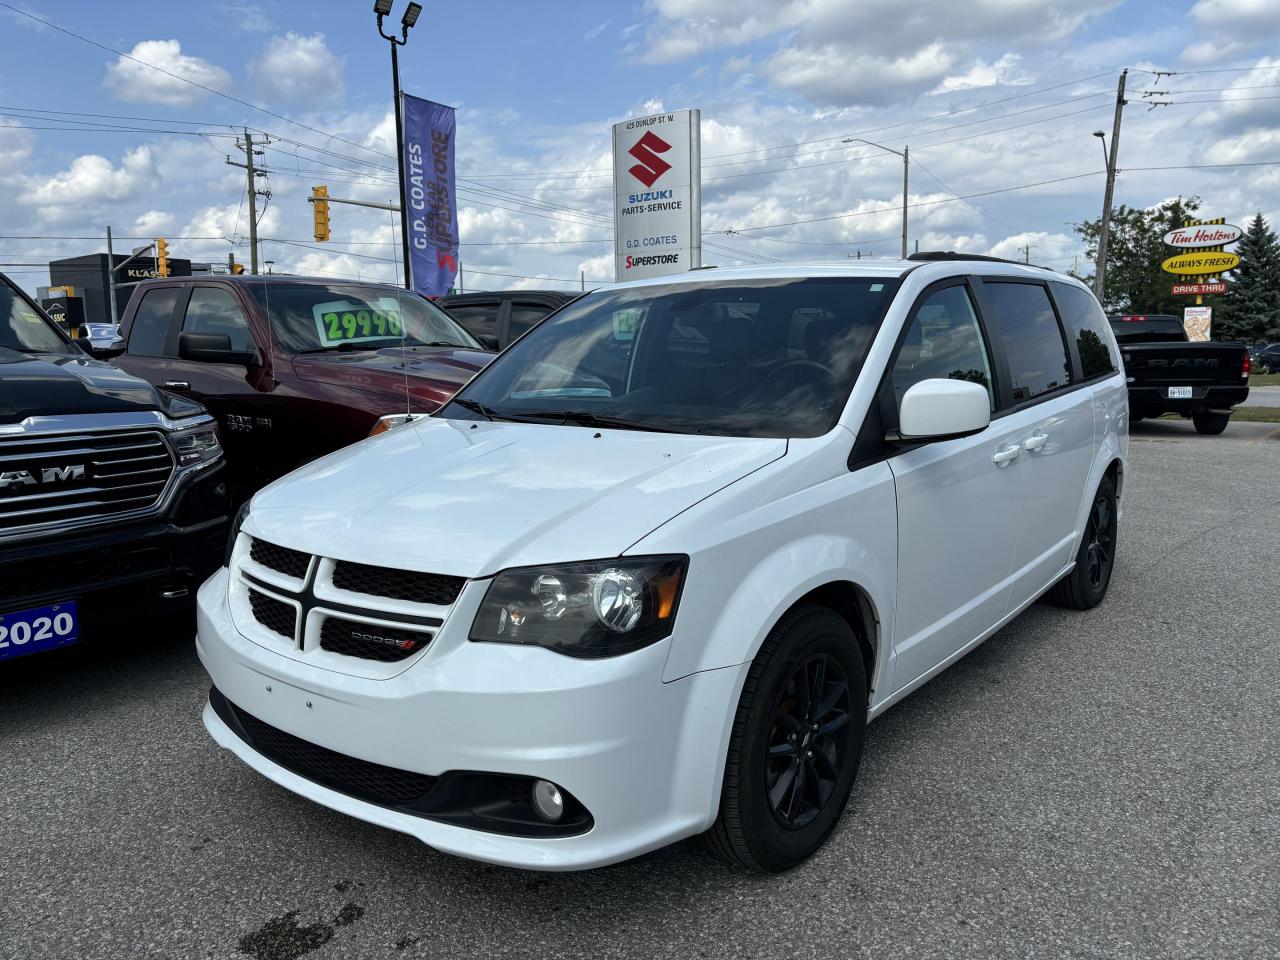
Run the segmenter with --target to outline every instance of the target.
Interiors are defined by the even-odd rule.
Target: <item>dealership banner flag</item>
[[[456,277],[459,252],[459,233],[455,188],[455,109],[402,93],[403,102],[405,179],[402,215],[407,218],[410,246],[410,273],[413,289],[424,296],[439,296],[448,293]]]

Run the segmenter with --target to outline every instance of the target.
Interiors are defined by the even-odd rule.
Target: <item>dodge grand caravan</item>
[[[1044,593],[1066,607],[1089,608],[1104,599],[1114,564],[1128,436],[1127,397],[1115,342],[1099,304],[1080,282],[1038,268],[955,257],[806,267],[786,265],[700,272],[600,289],[561,310],[509,348],[436,414],[325,457],[260,491],[236,520],[227,565],[200,589],[198,651],[214,684],[202,719],[214,739],[271,780],[339,811],[410,834],[445,852],[526,868],[570,869],[609,864],[705,831],[713,850],[750,870],[779,871],[801,862],[825,841],[849,798],[867,723],[979,644]]]

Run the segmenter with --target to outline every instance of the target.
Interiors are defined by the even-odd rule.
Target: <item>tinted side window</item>
[[[221,288],[197,287],[192,290],[182,327],[182,331],[203,334],[220,334],[229,336],[232,350],[248,351],[254,348],[247,321],[231,293]]]
[[[509,335],[512,340],[520,336],[535,325],[552,312],[552,308],[544,305],[512,302],[509,319]]]
[[[919,381],[936,378],[965,380],[986,386],[994,410],[994,391],[988,354],[969,294],[964,286],[951,286],[935,292],[919,306],[893,367],[891,380],[899,406],[907,389]]]
[[[176,287],[150,290],[144,295],[131,326],[127,348],[129,354],[144,356],[163,356],[170,326],[180,290]]]
[[[1056,300],[1069,336],[1074,337],[1081,363],[1083,378],[1087,379],[1112,373],[1119,369],[1117,361],[1109,345],[1109,324],[1105,314],[1094,296],[1081,288],[1062,283],[1054,283],[1053,287]]]
[[[448,313],[470,333],[476,337],[497,337],[497,320],[499,309],[499,303],[492,304],[477,304],[453,306],[446,308]]]
[[[995,314],[987,320],[993,335],[1001,337],[1008,359],[1014,402],[1020,403],[1070,384],[1070,364],[1059,325],[1044,287],[1035,284],[988,281],[984,287]]]

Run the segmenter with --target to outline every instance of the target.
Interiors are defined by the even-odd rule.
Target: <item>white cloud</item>
[[[765,66],[765,73],[777,86],[794,91],[817,103],[840,104],[870,104],[891,103],[903,97],[904,92],[922,91],[938,82],[951,66],[954,57],[939,43],[933,43],[904,56],[888,58],[869,52],[853,52],[846,48],[832,44],[806,49],[787,47],[775,54]]]
[[[35,140],[34,135],[16,121],[0,118],[0,171],[16,170],[30,158],[33,152]]]
[[[1188,13],[1188,18],[1195,22],[1197,34],[1204,38],[1184,48],[1182,58],[1193,66],[1225,61],[1265,43],[1273,47],[1280,30],[1280,4],[1272,0],[1199,0]]]
[[[137,233],[144,236],[148,235],[157,236],[171,230],[174,220],[174,215],[168,211],[150,210],[135,218],[134,226]]]
[[[940,94],[999,85],[1017,86],[1030,84],[1034,81],[1020,67],[1022,57],[1013,53],[1006,53],[994,62],[978,60],[964,73],[947,76],[931,93]]]
[[[261,96],[268,99],[315,105],[333,105],[342,99],[345,93],[344,76],[345,58],[334,54],[327,46],[323,34],[304,36],[289,32],[269,41],[259,58],[251,64],[249,70],[254,89]]]
[[[204,59],[183,54],[178,39],[141,41],[135,45],[130,53],[131,60],[122,56],[108,66],[104,86],[116,99],[132,102],[156,103],[172,106],[188,106],[198,101],[208,93],[193,84],[197,83],[217,91],[223,91],[231,85],[231,77],[227,71]]]
[[[159,179],[150,147],[144,145],[126,152],[119,166],[113,166],[109,160],[96,154],[78,156],[65,171],[45,176],[29,176],[25,178],[25,189],[20,199],[22,203],[43,208],[72,208],[79,210],[108,202],[116,202],[131,199],[146,190],[157,187]]]
[[[225,0],[220,5],[225,17],[241,31],[253,33],[262,33],[273,29],[274,24],[260,5],[248,2],[233,2],[233,0]]]
[[[583,40],[588,41],[593,40],[606,30],[612,24],[612,20],[606,20],[589,29],[583,35]]]

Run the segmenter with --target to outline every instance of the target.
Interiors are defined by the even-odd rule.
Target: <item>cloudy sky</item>
[[[1144,206],[1178,194],[1203,196],[1205,217],[1280,216],[1280,3],[1275,0],[624,0],[472,0],[447,6],[429,2],[400,59],[407,91],[457,107],[463,269],[466,289],[593,284],[612,281],[609,126],[617,120],[665,109],[702,108],[704,263],[725,263],[897,255],[902,162],[894,155],[847,139],[861,137],[911,151],[911,237],[924,249],[956,249],[1023,258],[1066,271],[1083,255],[1070,224],[1099,214],[1104,157],[1092,130],[1111,128],[1117,76],[1130,68],[1116,202]],[[265,155],[271,199],[259,210],[263,255],[280,272],[392,279],[398,250],[388,213],[334,206],[332,244],[314,245],[307,197],[313,184],[328,183],[332,195],[391,201],[395,172],[387,46],[377,38],[369,0],[211,0],[172,4],[0,1],[0,268],[31,289],[47,283],[48,259],[102,250],[105,225],[124,237],[170,236],[170,256],[225,262],[228,252],[248,262],[244,173],[223,162],[243,126],[271,138]]]

